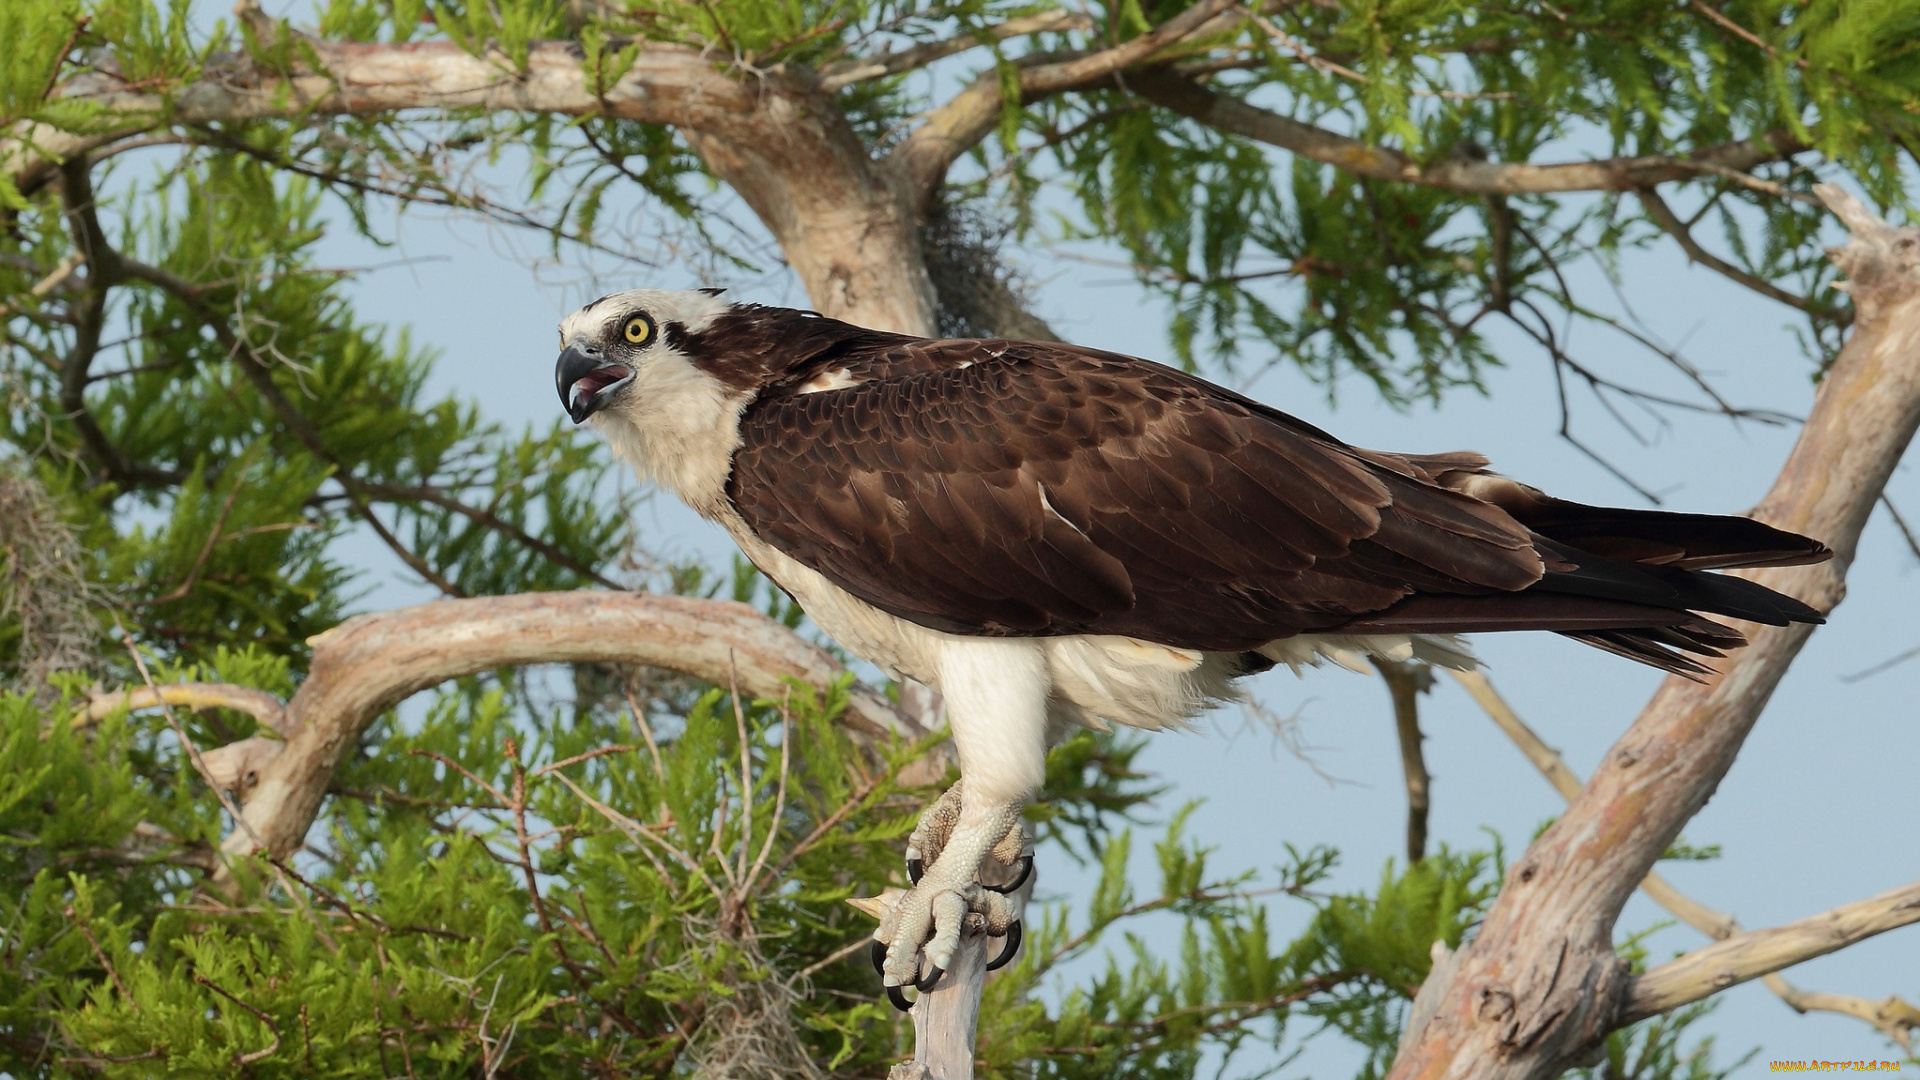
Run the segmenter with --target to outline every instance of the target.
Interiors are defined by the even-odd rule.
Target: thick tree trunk
[[[1622,906],[1656,859],[1716,789],[1775,687],[1811,633],[1812,627],[1747,627],[1752,643],[1721,663],[1722,673],[1701,684],[1669,677],[1565,813],[1509,870],[1507,884],[1475,939],[1434,972],[1415,1012],[1426,1022],[1408,1031],[1392,1075],[1397,1080],[1446,1077],[1545,1080],[1596,1051],[1605,1035],[1624,1021],[1629,974],[1613,948],[1612,933]],[[1854,233],[1849,244],[1832,252],[1857,306],[1852,335],[1822,384],[1799,440],[1755,518],[1829,542],[1836,554],[1827,564],[1747,572],[1743,575],[1829,611],[1839,603],[1861,530],[1920,423],[1920,232],[1886,226],[1838,188],[1816,189]]]
[[[741,196],[775,237],[818,312],[873,328],[923,335],[936,333],[935,298],[919,240],[918,222],[903,191],[885,168],[874,162],[836,105],[818,89],[817,77],[805,70],[777,69],[766,76],[767,90],[752,122],[739,133],[684,132],[709,166]]]

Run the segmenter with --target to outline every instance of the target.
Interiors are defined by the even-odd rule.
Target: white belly
[[[1154,730],[1186,725],[1195,716],[1237,696],[1231,683],[1244,669],[1240,654],[1203,652],[1112,635],[1068,635],[1004,640],[1008,645],[1025,644],[1043,652],[1050,681],[1048,709],[1057,738],[1069,724],[1104,729],[1111,724]],[[978,640],[926,628],[873,607],[754,535],[736,515],[724,514],[721,521],[751,561],[794,598],[822,630],[849,651],[881,667],[890,677],[914,679],[945,693],[940,676],[948,651]],[[1472,666],[1471,656],[1455,640],[1424,635],[1405,636],[1302,635],[1274,642],[1260,650],[1272,660],[1297,669],[1329,660],[1359,668],[1369,654],[1402,660],[1415,657],[1448,666]]]

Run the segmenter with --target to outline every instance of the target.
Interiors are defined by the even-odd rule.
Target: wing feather
[[[1411,464],[1384,465],[1304,425],[1162,365],[1067,346],[965,341],[923,343],[875,357],[866,371],[857,352],[835,359],[867,377],[832,391],[766,393],[745,412],[729,492],[741,517],[759,536],[881,609],[938,629],[975,634],[1123,633],[1181,647],[1245,649],[1297,632],[1334,626],[1388,607],[1422,586],[1467,592],[1523,588],[1543,572],[1525,528],[1499,509],[1433,484]]]

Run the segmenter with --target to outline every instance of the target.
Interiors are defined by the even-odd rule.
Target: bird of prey
[[[1467,667],[1473,658],[1454,634],[1545,629],[1686,677],[1745,638],[1708,614],[1772,625],[1823,620],[1816,609],[1718,569],[1814,563],[1831,555],[1823,544],[1746,518],[1599,508],[1562,500],[1491,472],[1477,453],[1393,454],[1360,449],[1264,404],[1157,362],[1072,345],[1004,340],[932,340],[867,329],[808,312],[726,301],[716,290],[622,292],[600,298],[562,321],[556,388],[574,422],[594,422],[618,456],[726,529],[749,558],[840,644],[894,676],[920,680],[944,696],[962,780],[925,814],[907,849],[916,882],[880,924],[881,967],[890,998],[903,1005],[902,985],[928,986],[949,963],[968,910],[984,914],[991,931],[1008,931],[1010,905],[974,881],[984,859],[1020,860],[1020,812],[1042,784],[1047,747],[1077,726],[1167,729],[1229,697],[1234,679],[1270,667],[1377,656]]]

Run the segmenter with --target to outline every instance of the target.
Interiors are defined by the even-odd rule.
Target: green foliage
[[[0,925],[0,1067],[17,1076],[262,1076],[467,1075],[491,1067],[518,1076],[667,1076],[684,1069],[794,1068],[797,1056],[844,1077],[878,1075],[904,1049],[905,1023],[880,1000],[864,955],[870,924],[842,901],[899,881],[898,847],[927,792],[900,790],[895,771],[921,748],[864,744],[834,722],[844,700],[796,689],[784,700],[740,703],[710,690],[684,716],[581,721],[558,710],[531,726],[498,688],[444,697],[414,723],[389,722],[343,770],[306,852],[288,864],[242,863],[234,896],[208,891],[199,873],[220,833],[218,805],[191,773],[165,720],[117,712],[88,727],[17,694],[0,698],[0,769],[15,780],[0,799]],[[1329,850],[1294,851],[1268,880],[1215,874],[1180,813],[1156,847],[1160,892],[1144,899],[1129,884],[1130,829],[1104,845],[1099,883],[1087,907],[1034,909],[1023,957],[989,988],[980,1052],[989,1076],[1192,1077],[1204,1062],[1283,1051],[1322,1026],[1347,1034],[1383,1064],[1436,939],[1456,946],[1493,895],[1496,865],[1488,854],[1441,852],[1401,873],[1389,866],[1372,896],[1321,892],[1336,857]],[[1676,1038],[1691,1014],[1615,1040],[1608,1053],[1635,1057],[1634,1077],[1713,1077],[1699,1048],[1682,1053]],[[165,676],[256,680],[284,688],[288,666],[251,650]],[[1278,897],[1305,906],[1304,930],[1290,942],[1275,939],[1267,902]],[[1156,956],[1135,928],[1150,918],[1179,920],[1179,954]],[[230,717],[189,720],[189,738],[234,738]]]
[[[299,654],[306,638],[340,621],[364,571],[343,566],[331,552],[356,524],[383,534],[400,559],[451,594],[480,594],[576,587],[628,544],[626,508],[607,494],[606,464],[561,422],[514,436],[482,420],[471,405],[426,395],[430,356],[400,333],[358,323],[339,295],[339,272],[315,267],[309,250],[320,234],[320,192],[245,155],[206,153],[186,157],[152,180],[104,175],[126,195],[101,207],[101,240],[119,251],[119,273],[87,275],[81,287],[33,296],[37,275],[20,268],[59,264],[75,246],[51,192],[39,194],[0,245],[0,284],[20,313],[9,321],[0,371],[15,401],[3,433],[65,516],[141,637],[184,659],[249,641]],[[86,373],[76,395],[63,371]]]

